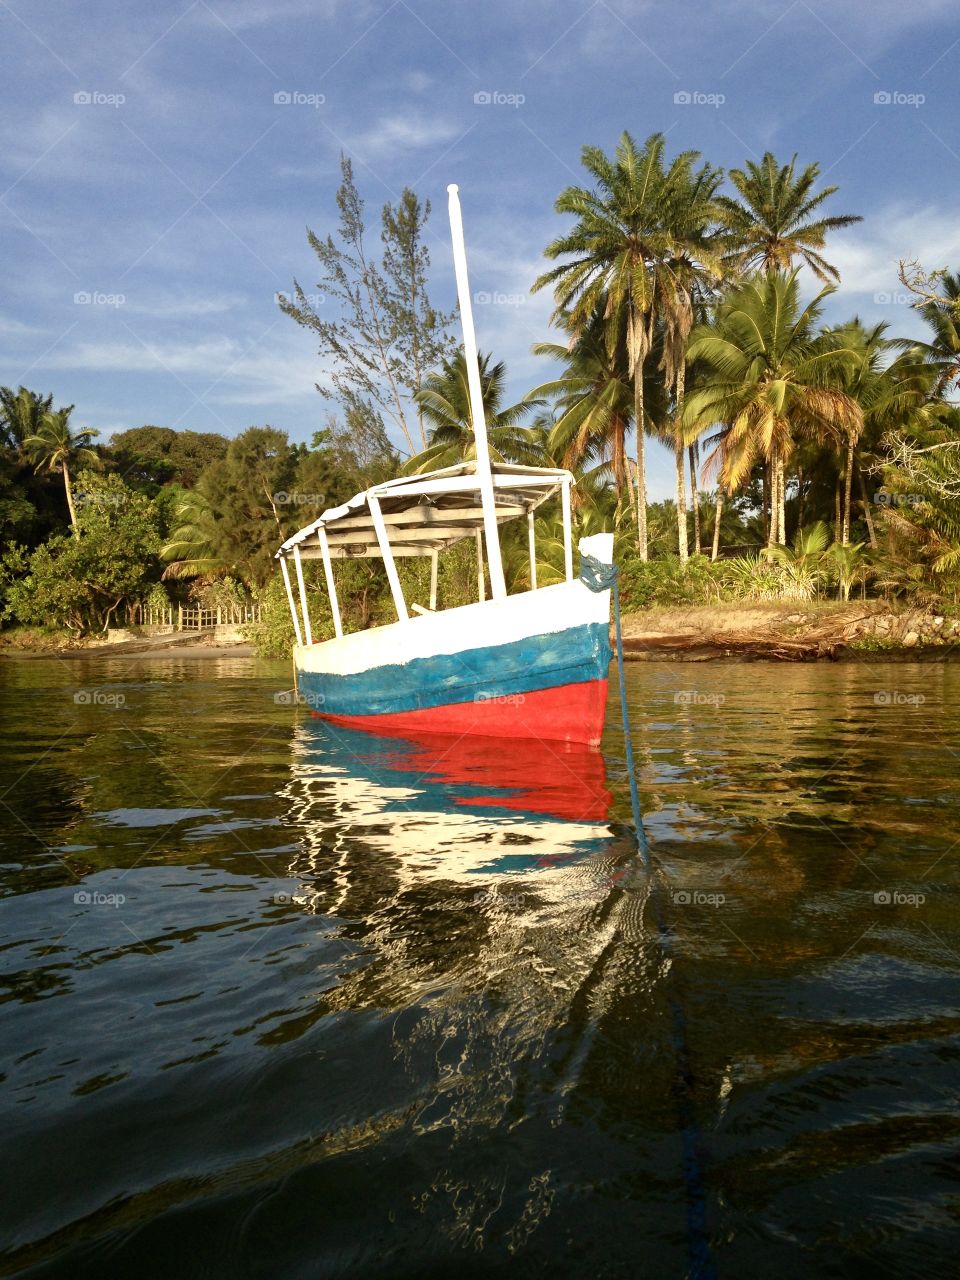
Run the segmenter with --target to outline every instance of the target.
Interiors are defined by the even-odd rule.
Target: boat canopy
[[[287,539],[275,555],[281,561],[295,552],[304,559],[322,557],[325,544],[332,559],[382,557],[382,546],[376,525],[381,524],[393,556],[428,556],[456,543],[484,528],[484,516],[480,493],[481,481],[475,462],[470,461],[430,472],[405,476],[369,488],[337,507],[326,510],[319,518]],[[569,471],[493,463],[491,467],[497,525],[532,513],[540,505],[559,492],[566,491],[564,506],[568,505],[573,476]]]

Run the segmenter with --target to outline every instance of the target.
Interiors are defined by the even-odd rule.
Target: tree
[[[107,449],[107,457],[115,463],[126,481],[152,494],[163,484],[174,483],[190,488],[196,484],[204,468],[212,462],[225,457],[230,439],[217,433],[201,433],[188,430],[182,431],[147,425],[114,434]]]
[[[701,385],[688,397],[684,417],[689,428],[721,424],[711,442],[721,463],[720,481],[731,492],[745,480],[757,459],[767,462],[771,479],[769,545],[785,542],[785,465],[799,436],[829,437],[837,448],[862,427],[862,411],[854,399],[841,388],[855,354],[816,330],[822,299],[833,290],[827,286],[806,306],[801,308],[796,269],[788,275],[777,273],[757,274],[741,284],[718,304],[711,322],[698,327],[690,339],[689,358],[702,361],[706,371]]]
[[[533,286],[534,291],[552,284],[557,307],[556,315],[576,337],[598,312],[609,320],[608,345],[612,346],[625,331],[628,366],[634,389],[638,542],[641,559],[647,559],[646,513],[644,363],[653,344],[656,298],[656,270],[674,251],[674,242],[664,221],[664,211],[673,198],[675,188],[685,182],[698,152],[681,153],[666,170],[664,166],[665,140],[662,134],[651,134],[641,150],[628,132],[623,133],[612,162],[599,147],[585,146],[580,159],[595,183],[593,189],[571,185],[556,198],[555,211],[575,217],[574,227],[545,248],[547,258],[567,260],[539,276]]]
[[[63,477],[65,494],[74,536],[79,538],[80,532],[72,490],[70,466],[98,466],[100,460],[91,445],[98,432],[88,429],[75,432],[70,429],[69,419],[73,405],[59,410],[46,412],[34,433],[23,439],[23,448],[34,462],[36,471],[59,472]]]
[[[308,228],[306,237],[320,264],[319,299],[309,297],[296,280],[293,299],[279,297],[280,309],[319,338],[319,354],[331,365],[330,389],[317,385],[322,395],[338,398],[344,411],[373,424],[387,422],[400,434],[411,456],[416,450],[409,416],[411,399],[420,391],[426,371],[441,361],[453,345],[448,330],[453,317],[436,310],[429,301],[427,286],[429,255],[423,239],[430,212],[429,201],[422,206],[411,189],[405,189],[396,208],[387,203],[381,217],[382,260],[379,264],[370,257],[365,238],[364,205],[355,184],[350,160],[341,155],[341,182],[336,198],[340,218],[336,242],[330,234],[323,240]],[[419,431],[421,446],[427,445],[422,419]]]
[[[934,334],[930,342],[913,344],[921,350],[936,370],[935,396],[944,396],[960,387],[960,273],[937,272],[928,277],[918,275],[919,267],[910,275],[901,261],[899,278],[918,295],[916,306]]]
[[[678,528],[678,551],[682,565],[688,559],[686,498],[684,476],[685,429],[682,424],[689,339],[696,316],[703,316],[706,303],[723,273],[716,226],[716,192],[722,176],[720,171],[706,164],[695,174],[690,167],[680,171],[663,215],[673,243],[671,252],[655,275],[663,333],[662,368],[674,398],[674,417],[672,432],[676,472],[676,501]],[[695,520],[698,520],[695,465],[691,465]],[[696,535],[699,552],[699,529],[697,525]]]
[[[824,283],[839,281],[839,272],[820,255],[828,233],[851,225],[862,220],[860,216],[844,215],[825,217],[820,214],[821,205],[839,189],[831,185],[814,194],[813,187],[819,175],[819,164],[813,163],[796,173],[796,154],[788,164],[780,166],[772,152],[766,152],[759,164],[748,160],[743,169],[730,169],[729,176],[740,197],[719,196],[718,203],[728,236],[729,256],[741,272],[749,272],[758,268],[767,271],[788,271],[798,258]]]
[[[138,599],[158,572],[157,555],[159,544],[156,515],[148,498],[129,489],[117,475],[100,476],[86,472],[77,479],[84,496],[79,505],[74,537],[56,535],[29,554],[14,550],[16,565],[15,580],[8,586],[5,615],[27,625],[50,625],[67,628],[81,634],[94,629],[105,630],[122,604]]]
[[[15,393],[10,387],[0,387],[0,446],[15,449],[19,448],[27,438],[34,436],[40,431],[46,415],[52,412],[53,394],[42,396],[21,385]]]
[[[408,461],[401,470],[408,474],[422,472],[451,465],[476,456],[466,357],[462,348],[458,348],[437,373],[428,376],[416,398],[424,419],[431,427],[428,447]],[[478,353],[482,396],[491,460],[533,464],[537,462],[536,449],[529,432],[520,424],[530,410],[543,402],[526,398],[509,407],[502,406],[506,375],[504,362],[491,364],[491,355]]]

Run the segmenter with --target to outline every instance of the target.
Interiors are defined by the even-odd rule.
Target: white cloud
[[[913,209],[898,205],[879,210],[855,228],[840,233],[831,241],[827,256],[841,273],[843,294],[863,294],[902,289],[897,280],[898,260],[918,259],[927,270],[945,266],[955,269],[960,262],[960,225],[954,213],[930,205]]]
[[[366,154],[389,154],[401,150],[409,150],[447,144],[453,141],[464,132],[463,125],[453,121],[414,113],[406,115],[395,115],[382,118],[364,132],[351,138],[351,146],[362,156]]]

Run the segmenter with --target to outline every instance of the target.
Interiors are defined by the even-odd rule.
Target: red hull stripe
[[[449,734],[477,734],[497,737],[553,740],[597,744],[602,733],[608,683],[605,679],[571,684],[530,692],[378,715],[326,715],[320,711],[313,713],[331,722],[378,733],[389,733],[406,731]]]

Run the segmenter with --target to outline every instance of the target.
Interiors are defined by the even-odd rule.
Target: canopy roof
[[[381,555],[369,500],[379,501],[393,556],[426,555],[452,545],[484,526],[476,464],[472,461],[431,472],[401,477],[363,491],[342,505],[327,510],[316,520],[287,539],[275,555],[283,559],[299,546],[302,558],[320,557],[319,530],[324,529],[332,558],[373,558]],[[498,525],[529,513],[558,492],[563,484],[574,482],[571,472],[560,469],[543,469],[494,462],[491,467]]]

